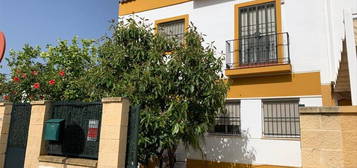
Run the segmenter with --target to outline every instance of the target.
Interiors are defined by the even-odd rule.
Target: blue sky
[[[117,18],[118,8],[118,0],[0,0],[0,31],[4,32],[6,37],[7,43],[5,57],[9,56],[9,49],[20,50],[24,44],[37,45],[43,47],[47,44],[55,44],[56,40],[60,39],[65,40],[70,40],[73,36],[77,35],[81,38],[99,38],[107,32],[109,24],[109,20]],[[5,59],[1,64],[3,67],[0,72],[8,74],[9,70],[6,64]]]

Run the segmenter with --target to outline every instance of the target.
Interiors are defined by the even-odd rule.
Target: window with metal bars
[[[217,117],[216,118],[214,129],[212,132],[213,133],[225,134],[238,135],[241,133],[240,128],[240,102],[236,101],[228,101],[225,106],[226,108],[226,112],[221,114]]]
[[[277,51],[277,43],[276,20],[276,13],[275,2],[272,2],[251,6],[239,8],[239,62],[241,66],[248,65],[257,64],[276,63],[278,62]]]
[[[300,137],[300,126],[299,109],[298,111],[299,105],[299,99],[287,99],[283,100],[279,100],[263,100],[263,104],[264,128],[263,132],[264,136],[281,137]]]
[[[182,41],[184,36],[185,25],[185,21],[184,19],[180,19],[180,20],[171,21],[169,22],[161,23],[157,25],[158,29],[158,32],[163,34],[169,37],[173,37],[179,39],[177,40]]]

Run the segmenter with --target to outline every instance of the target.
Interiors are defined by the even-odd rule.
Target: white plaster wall
[[[288,32],[290,35],[290,55],[293,72],[302,72],[321,71],[321,83],[326,84],[336,80],[341,53],[342,45],[342,40],[345,36],[344,15],[344,11],[348,9],[357,12],[357,4],[355,0],[283,0],[282,9],[282,14],[283,32]],[[189,14],[189,18],[199,29],[199,31],[205,34],[207,42],[215,42],[214,44],[217,48],[217,56],[222,56],[225,51],[225,40],[234,39],[234,5],[240,3],[246,2],[251,0],[195,0],[190,2],[162,8],[137,13],[136,15],[143,16],[152,23],[156,20],[177,16],[185,14]]]
[[[357,105],[357,55],[355,46],[356,47],[357,46],[355,42],[354,35],[353,22],[352,11],[350,10],[346,10],[345,13],[346,36],[347,53],[350,81],[351,91],[352,105]]]
[[[249,135],[235,136],[224,136],[208,135],[205,139],[205,146],[203,150],[204,152],[203,159],[201,153],[197,151],[188,153],[187,157],[191,159],[204,160],[226,162],[241,163],[259,165],[277,165],[284,166],[301,167],[301,160],[300,141],[288,140],[278,140],[264,139],[250,138]]]
[[[345,36],[344,11],[351,8],[352,11],[357,11],[357,0],[284,0],[282,7],[282,15],[283,31],[290,33],[290,53],[292,68],[295,73],[321,71],[321,83],[326,84],[336,80],[342,46],[342,40]],[[244,134],[240,137],[236,136],[220,136],[208,135],[205,139],[204,155],[207,160],[230,162],[294,166],[299,167],[301,164],[300,141],[263,139],[262,134],[261,99],[245,99],[241,101],[241,126]],[[225,52],[225,41],[234,38],[234,5],[249,0],[195,0],[190,2],[143,12],[137,13],[137,15],[144,17],[153,23],[157,20],[187,14],[189,14],[189,19],[198,27],[199,31],[205,34],[207,42],[215,42],[214,44],[217,48],[217,56],[222,56],[221,52]],[[302,95],[300,99],[300,104],[305,104],[305,106],[322,106],[322,100],[321,96],[315,96],[307,97]],[[188,152],[188,158],[195,159],[202,159],[200,152],[194,151]]]
[[[308,97],[301,97],[300,100],[299,104],[302,104],[306,106],[304,107],[311,107],[322,106],[322,96],[312,96]]]
[[[282,139],[268,139],[262,137],[263,126],[262,125],[262,103],[261,99],[241,99],[241,124],[242,136],[227,136],[208,134],[205,138],[203,151],[203,155],[197,151],[190,151],[187,155],[188,158],[192,159],[228,162],[242,163],[258,165],[274,165],[300,167],[301,165],[301,156],[300,143],[299,139],[292,140]],[[322,103],[321,97],[317,96],[313,96],[309,97],[300,97],[300,104],[305,104],[305,106],[320,106]]]

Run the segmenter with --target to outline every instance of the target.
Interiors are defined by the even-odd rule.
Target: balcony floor
[[[231,78],[247,77],[256,76],[275,75],[280,74],[284,74],[291,73],[291,65],[289,64],[278,64],[276,65],[265,66],[257,67],[239,67],[225,70],[225,75]]]

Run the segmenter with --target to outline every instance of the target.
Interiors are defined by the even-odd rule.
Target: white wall
[[[347,54],[349,70],[350,81],[351,91],[352,105],[357,105],[357,55],[355,46],[356,47],[357,46],[355,42],[354,34],[353,23],[352,11],[350,10],[346,10],[345,13],[345,18],[346,34],[346,38]]]
[[[282,14],[283,32],[288,32],[290,35],[290,55],[293,72],[306,72],[321,71],[321,83],[326,84],[336,80],[342,47],[342,40],[345,36],[344,17],[343,11],[347,9],[352,8],[357,4],[355,0],[346,0],[342,1],[330,0],[284,0],[282,6]],[[152,24],[156,20],[177,16],[185,14],[189,14],[189,19],[194,25],[198,27],[199,31],[205,34],[207,42],[215,42],[214,44],[217,48],[217,56],[222,56],[221,52],[225,52],[225,41],[234,39],[234,5],[245,2],[250,0],[194,0],[194,1],[167,7],[137,13],[137,15],[146,17]],[[353,10],[357,9],[356,6]]]
[[[344,13],[347,9],[357,12],[357,0],[284,0],[282,7],[282,14],[283,32],[288,32],[290,35],[290,54],[292,67],[294,73],[321,71],[321,83],[326,84],[336,80],[342,47],[342,41],[345,36]],[[220,136],[208,135],[205,139],[205,145],[204,152],[207,160],[217,161],[273,165],[294,166],[301,167],[301,160],[300,141],[288,140],[280,140],[264,139],[262,136],[262,118],[261,99],[243,99],[241,102],[241,124],[243,136]],[[198,27],[199,31],[207,35],[205,39],[208,43],[214,41],[217,48],[217,56],[221,56],[220,53],[225,51],[225,41],[230,40],[234,38],[234,5],[240,3],[248,1],[246,0],[195,0],[190,2],[143,12],[137,13],[138,16],[143,16],[153,23],[157,20],[187,14],[189,14],[189,19]],[[305,104],[305,106],[322,106],[322,100],[321,96],[304,96],[300,97],[300,104]],[[192,159],[202,159],[200,152],[192,151],[187,156]],[[353,80],[357,83],[355,71]],[[352,88],[355,88],[353,93],[355,95],[357,84]],[[356,64],[351,66],[356,69]]]
[[[274,165],[300,167],[301,165],[301,156],[300,143],[299,139],[273,139],[263,138],[262,134],[263,130],[262,119],[262,99],[240,99],[241,111],[241,124],[242,136],[225,136],[209,134],[205,137],[204,146],[204,158],[202,158],[202,154],[197,151],[192,151],[188,153],[188,158],[193,159],[203,159],[213,161],[230,162],[251,164],[258,165]],[[319,106],[323,103],[321,97],[317,96],[313,96],[309,97],[300,97],[300,104],[305,104],[305,106]]]

